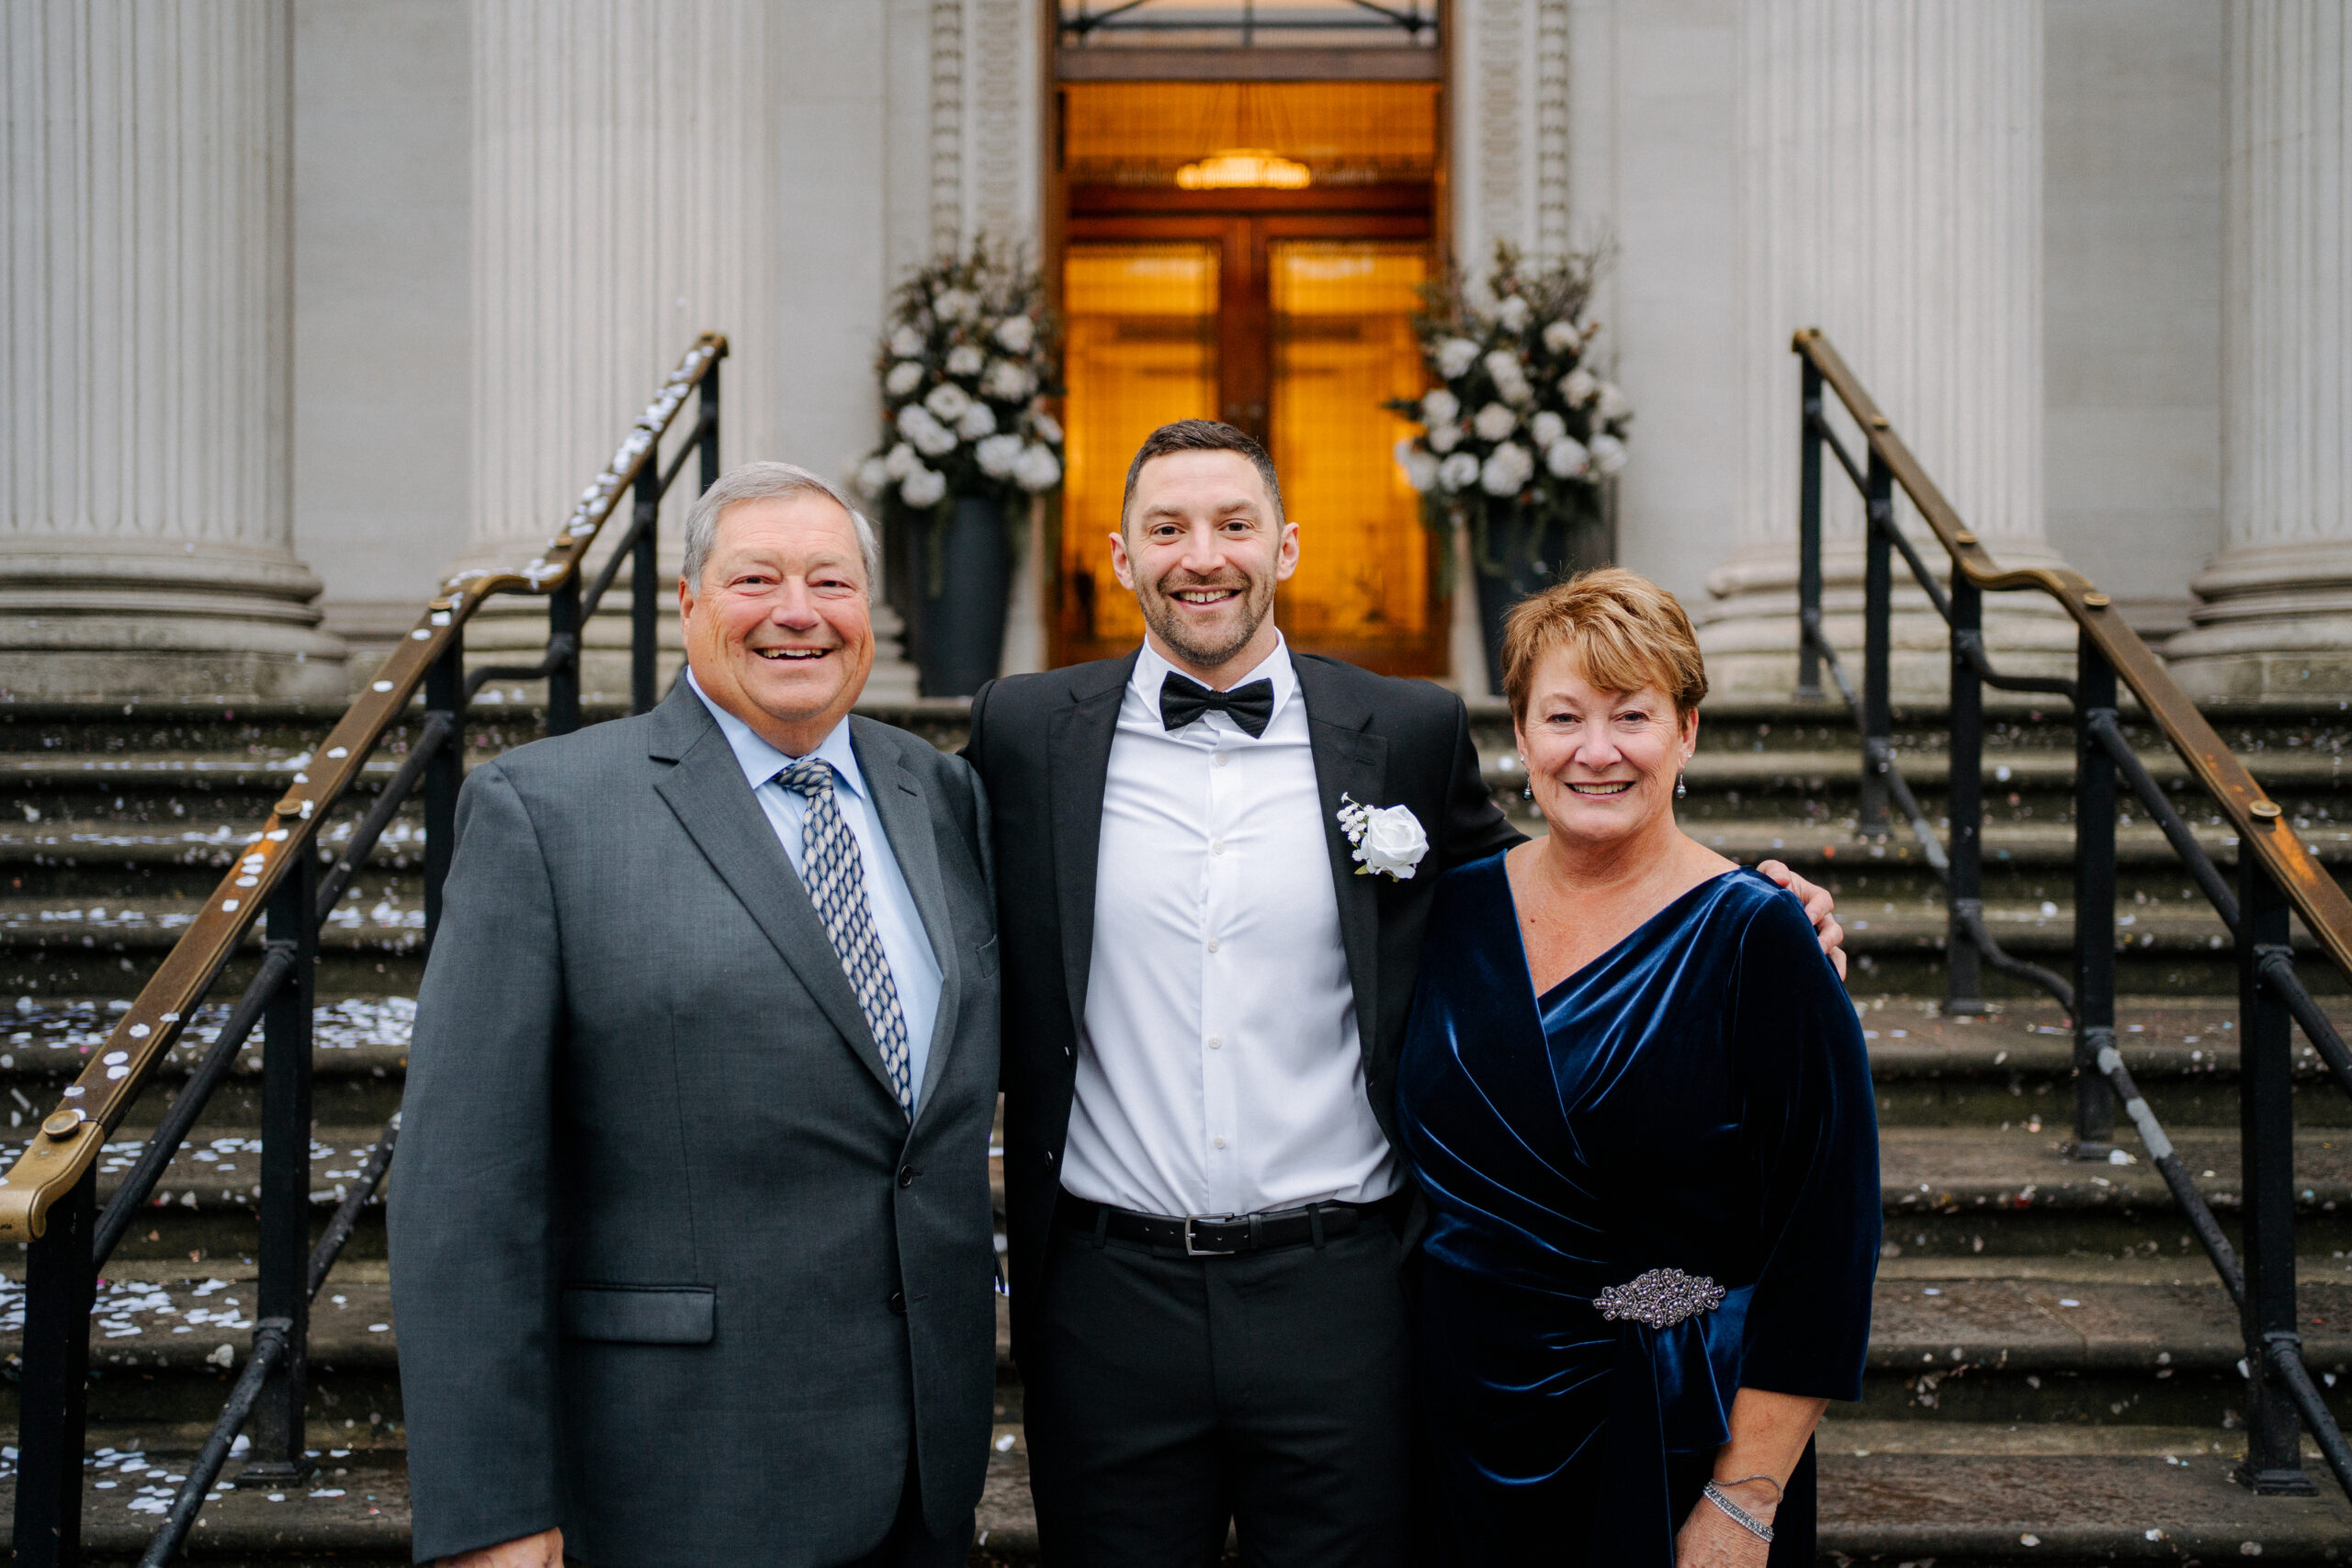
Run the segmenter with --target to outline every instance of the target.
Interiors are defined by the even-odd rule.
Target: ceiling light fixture
[[[1181,189],[1194,190],[1246,188],[1302,189],[1312,183],[1312,175],[1307,166],[1263,149],[1240,148],[1220,151],[1206,158],[1182,165],[1176,172],[1176,184]]]

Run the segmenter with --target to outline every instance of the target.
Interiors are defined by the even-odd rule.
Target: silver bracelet
[[[1711,1479],[1703,1488],[1703,1496],[1736,1524],[1768,1544],[1775,1539],[1772,1528],[1746,1511]]]
[[[1729,1482],[1716,1482],[1721,1486],[1740,1485],[1759,1482],[1774,1487],[1776,1506],[1784,1500],[1785,1494],[1781,1483],[1769,1474],[1759,1473],[1735,1479]]]

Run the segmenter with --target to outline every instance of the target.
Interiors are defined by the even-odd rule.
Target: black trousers
[[[1410,1354],[1396,1237],[1387,1220],[1371,1212],[1354,1235],[1275,1252],[1195,1259],[1057,1227],[1047,1266],[1045,1320],[1024,1367],[1025,1423],[1042,1552],[1048,1568],[1198,1568],[1217,1562],[1231,1527],[1251,1568],[1400,1568],[1407,1560],[1410,1436]]]

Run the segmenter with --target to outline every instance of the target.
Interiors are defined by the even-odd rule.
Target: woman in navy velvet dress
[[[1859,1398],[1880,1228],[1875,1121],[1866,1057],[1854,1010],[1796,898],[1682,834],[1672,812],[1706,680],[1688,619],[1671,595],[1631,573],[1609,570],[1545,591],[1515,610],[1505,643],[1506,685],[1532,793],[1549,836],[1450,872],[1438,890],[1398,1081],[1400,1135],[1433,1212],[1419,1261],[1419,1372],[1441,1556],[1465,1568],[1539,1562],[1615,1568],[1772,1568],[1815,1562],[1812,1435],[1827,1400]]]

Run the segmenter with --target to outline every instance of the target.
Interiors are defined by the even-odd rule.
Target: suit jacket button
[[[905,1166],[899,1170],[897,1179],[899,1187],[902,1189],[910,1188],[915,1179],[915,1169],[910,1166]]]
[[[888,1299],[887,1304],[890,1312],[896,1315],[904,1316],[907,1312],[907,1304],[905,1296],[902,1291],[894,1291]]]

